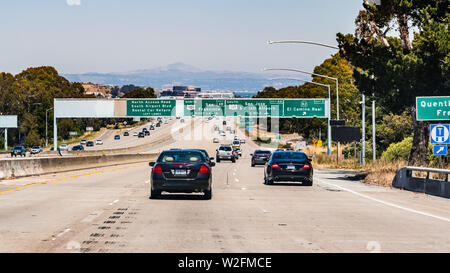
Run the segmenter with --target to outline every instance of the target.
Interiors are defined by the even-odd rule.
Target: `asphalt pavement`
[[[314,186],[309,187],[298,184],[285,183],[268,186],[263,184],[263,166],[250,167],[250,155],[258,146],[248,139],[242,146],[243,156],[234,163],[224,160],[213,168],[213,196],[211,200],[203,200],[200,194],[164,194],[161,199],[149,200],[149,183],[151,168],[146,164],[127,165],[0,181],[0,252],[247,252],[450,252],[450,200],[442,198],[361,183],[347,178],[354,171],[344,170],[314,170]],[[182,130],[176,128],[172,131],[173,139],[162,146],[149,148],[147,152],[171,148],[204,148],[213,156],[218,145],[211,142],[217,133],[211,128],[217,121],[198,120]],[[229,143],[233,137],[229,135],[220,142]],[[245,137],[239,130],[238,137]]]

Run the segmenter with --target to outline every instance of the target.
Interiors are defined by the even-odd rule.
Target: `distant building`
[[[108,85],[104,85],[89,83],[82,83],[82,85],[85,90],[85,94],[88,95],[93,95],[97,97],[110,98],[112,97],[111,91],[114,86]]]
[[[160,90],[162,91],[158,93],[158,97],[162,97],[169,98],[167,97],[179,98],[183,97],[184,98],[196,98],[200,91],[201,93],[201,88],[196,87],[184,86],[173,86],[172,89],[166,89]]]
[[[235,98],[234,92],[219,91],[217,92],[209,91],[211,92],[204,92],[198,93],[196,97],[199,98],[215,98],[213,99],[222,98]]]

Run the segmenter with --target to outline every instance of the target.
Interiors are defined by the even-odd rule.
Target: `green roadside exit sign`
[[[450,96],[446,97],[443,96],[439,97],[416,97],[417,120],[420,121],[447,120],[450,120]]]

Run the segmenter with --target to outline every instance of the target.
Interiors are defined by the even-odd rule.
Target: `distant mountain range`
[[[205,71],[193,66],[182,63],[175,63],[165,67],[161,67],[153,69],[132,71],[119,73],[95,73],[73,74],[62,75],[72,82],[90,82],[98,84],[106,84],[124,86],[122,85],[133,84],[139,86],[148,86],[159,89],[171,87],[174,85],[188,85],[202,88],[202,90],[220,90],[243,91],[255,92],[260,91],[266,86],[273,84],[269,79],[275,75],[273,74],[254,73],[242,72],[216,71]]]

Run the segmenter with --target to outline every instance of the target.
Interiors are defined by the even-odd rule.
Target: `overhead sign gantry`
[[[226,117],[265,118],[271,117],[274,118],[330,118],[330,106],[329,99],[54,99],[54,147],[57,147],[57,118],[131,118],[154,117],[207,117],[211,116]]]

